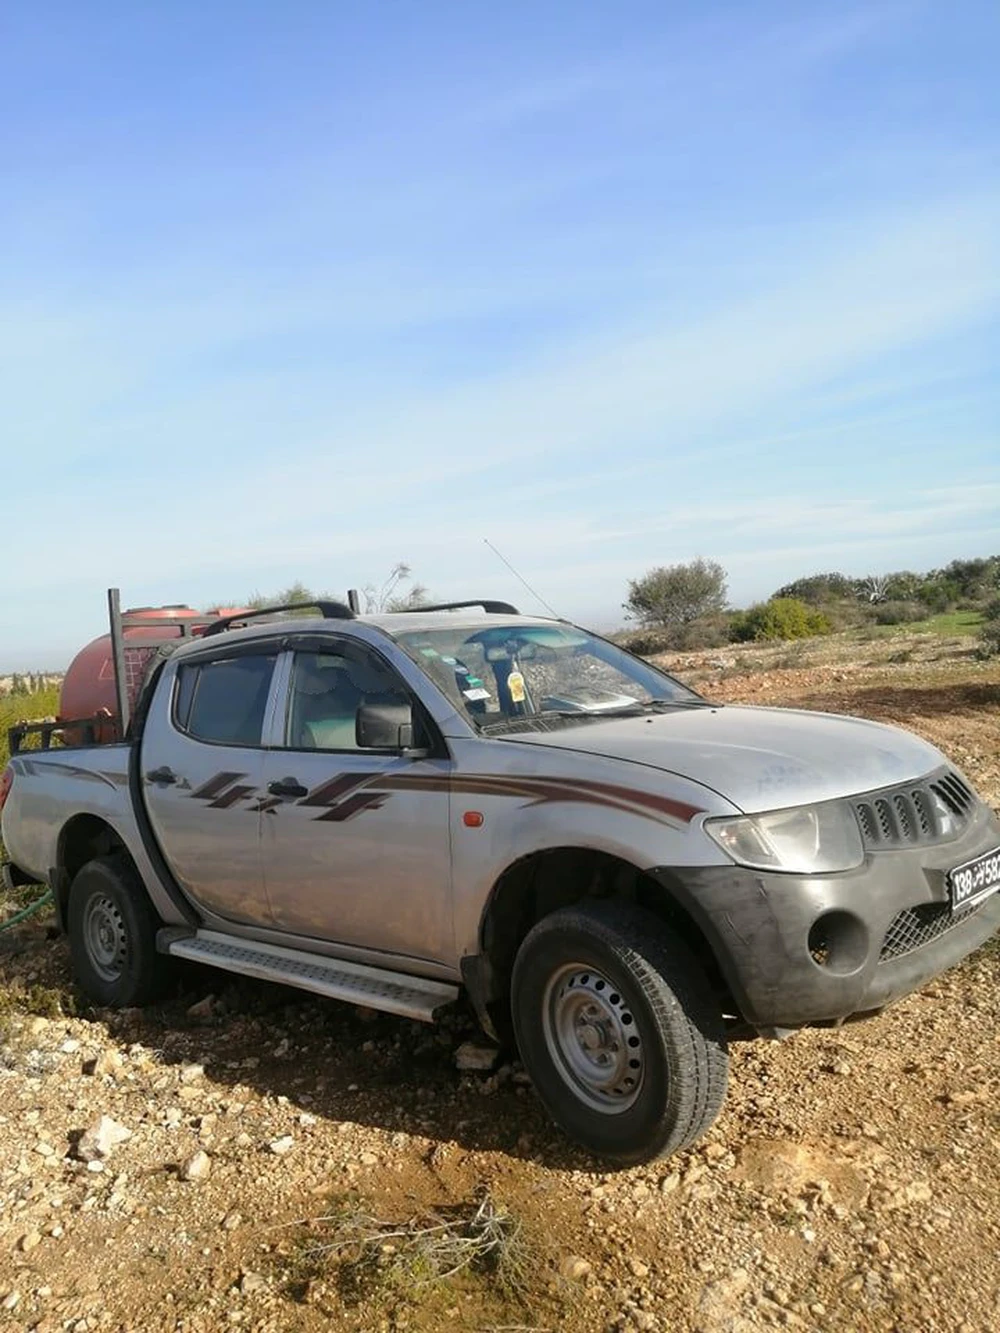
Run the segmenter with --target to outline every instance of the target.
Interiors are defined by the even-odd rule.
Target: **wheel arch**
[[[510,1038],[509,992],[515,957],[522,941],[536,923],[555,910],[587,900],[615,899],[640,905],[671,926],[699,962],[725,1010],[735,1009],[734,1000],[709,938],[685,904],[682,889],[661,872],[655,878],[631,862],[615,854],[581,846],[569,845],[530,852],[511,863],[495,880],[479,922],[478,953],[461,960],[463,980],[479,1019],[488,1032],[504,1041]]]
[[[73,815],[62,828],[58,837],[56,851],[56,864],[50,876],[57,916],[61,927],[65,928],[70,890],[74,879],[84,865],[95,858],[115,854],[122,854],[132,859],[120,834],[106,819],[91,813]]]

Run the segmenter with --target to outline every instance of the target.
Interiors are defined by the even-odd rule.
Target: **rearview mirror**
[[[409,703],[379,703],[375,704],[363,704],[358,708],[356,716],[356,742],[359,748],[399,751],[413,748],[413,721],[412,708]]]

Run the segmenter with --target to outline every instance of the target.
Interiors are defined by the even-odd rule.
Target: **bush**
[[[681,650],[694,651],[718,648],[727,645],[730,641],[730,627],[731,615],[717,615],[698,618],[680,629],[677,634],[677,647]]]
[[[894,625],[914,623],[926,619],[927,613],[927,608],[922,602],[914,600],[890,600],[875,606],[875,622],[880,625]]]
[[[801,578],[777,590],[770,600],[793,598],[814,605],[821,605],[833,600],[856,598],[855,581],[847,576],[838,572],[828,572]]]
[[[874,621],[877,608],[866,602],[862,602],[856,599],[838,599],[840,600],[824,603],[820,609],[829,623],[829,633],[858,628],[869,625]]]
[[[727,614],[699,618],[686,624],[663,627],[651,627],[635,631],[622,636],[620,641],[627,650],[641,656],[651,656],[661,653],[675,651],[693,651],[722,647],[730,642],[730,618]]]
[[[977,656],[982,659],[988,659],[993,657],[1000,656],[1000,599],[994,599],[986,609],[986,618],[979,632]]]
[[[676,635],[674,630],[663,628],[652,627],[614,636],[624,649],[634,654],[645,657],[676,650]]]
[[[942,580],[929,579],[918,588],[917,597],[927,608],[929,614],[942,614],[953,608],[958,600],[959,590],[955,584]]]
[[[831,625],[825,614],[812,608],[798,598],[776,597],[765,603],[759,603],[736,615],[731,624],[731,638],[738,642],[801,639],[831,632]]]

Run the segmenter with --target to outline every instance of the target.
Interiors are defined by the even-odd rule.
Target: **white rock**
[[[204,1065],[191,1063],[182,1067],[180,1073],[180,1080],[182,1084],[191,1084],[202,1078],[204,1074]]]
[[[114,1078],[121,1072],[124,1062],[122,1056],[117,1050],[107,1049],[94,1059],[84,1062],[83,1072],[89,1076]]]
[[[212,1162],[209,1156],[204,1150],[199,1150],[186,1160],[180,1168],[180,1178],[186,1181],[199,1181],[207,1178],[211,1171]]]
[[[202,999],[189,1006],[186,1012],[188,1017],[196,1019],[201,1019],[210,1018],[214,1012],[215,998],[214,994],[209,994]]]
[[[108,1116],[102,1115],[88,1127],[77,1144],[77,1155],[79,1159],[88,1163],[108,1157],[115,1147],[129,1140],[132,1136],[132,1131]]]
[[[584,1281],[592,1275],[592,1266],[587,1260],[580,1256],[571,1254],[564,1257],[560,1263],[560,1272],[562,1277],[570,1281]]]
[[[455,1066],[460,1071],[491,1071],[495,1066],[500,1055],[499,1048],[475,1042],[465,1042],[456,1049],[455,1056]]]
[[[285,1155],[291,1150],[294,1145],[294,1138],[290,1135],[285,1135],[271,1141],[268,1145],[269,1149],[273,1154],[281,1156]]]

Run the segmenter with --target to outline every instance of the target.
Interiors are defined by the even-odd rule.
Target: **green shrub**
[[[732,639],[736,642],[801,639],[831,632],[831,625],[826,615],[796,598],[776,597],[765,603],[759,603],[733,617],[730,629]]]
[[[917,596],[925,605],[930,613],[941,614],[949,610],[956,605],[960,592],[959,588],[952,582],[942,579],[927,579],[918,589]]]
[[[875,608],[875,622],[880,625],[894,625],[914,623],[926,619],[927,615],[927,607],[918,600],[892,600],[879,604]]]
[[[700,617],[686,624],[659,627],[651,626],[621,636],[619,642],[629,651],[644,657],[671,651],[692,651],[722,647],[730,642],[730,616],[724,613]]]
[[[991,615],[984,621],[979,633],[977,655],[981,659],[988,659],[993,657],[1000,656],[1000,599],[990,604],[986,611],[996,613]]]

